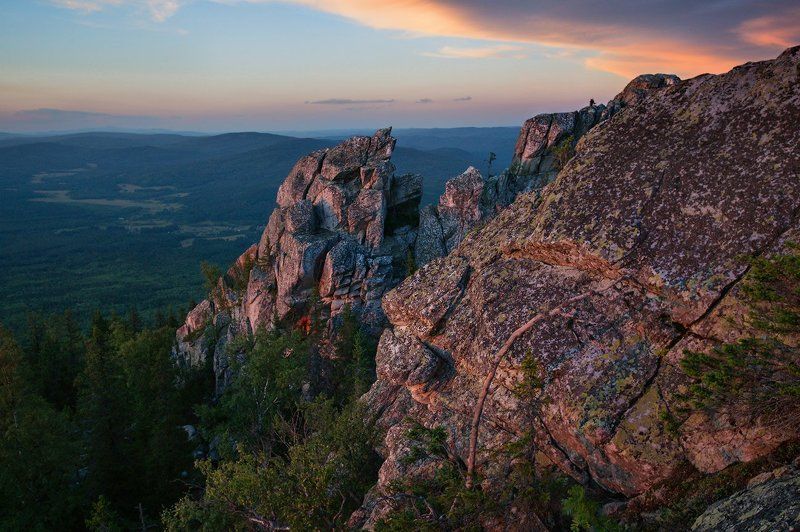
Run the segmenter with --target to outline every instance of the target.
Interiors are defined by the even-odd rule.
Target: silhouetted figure
[[[590,107],[594,107],[595,106],[595,102],[594,99],[590,99],[589,105]]]

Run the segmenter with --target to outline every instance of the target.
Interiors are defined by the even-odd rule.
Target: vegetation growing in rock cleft
[[[696,380],[685,395],[684,410],[699,409],[718,411],[744,408],[754,417],[772,423],[784,424],[796,427],[800,424],[800,350],[798,343],[800,332],[800,247],[791,244],[785,253],[753,259],[750,269],[742,283],[740,292],[749,312],[744,318],[745,325],[753,331],[751,335],[734,342],[720,344],[708,352],[686,351],[681,364],[685,372]]]

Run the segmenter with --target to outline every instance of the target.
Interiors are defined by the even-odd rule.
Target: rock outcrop
[[[485,203],[482,199],[485,186],[485,182],[480,172],[473,167],[469,167],[464,173],[447,181],[444,192],[440,198],[438,205],[430,205],[423,208],[420,213],[419,232],[415,250],[416,263],[421,266],[436,258],[444,256],[457,246],[469,230],[494,213],[487,212]]]
[[[177,332],[176,358],[183,364],[196,365],[213,356],[218,393],[229,379],[227,344],[237,335],[253,333],[260,327],[269,328],[276,318],[296,322],[303,319],[313,294],[317,290],[324,318],[334,319],[348,303],[366,325],[379,331],[386,322],[379,298],[406,275],[406,259],[415,243],[422,183],[419,175],[396,176],[390,160],[395,144],[390,129],[382,129],[370,137],[354,137],[333,148],[314,152],[298,161],[278,191],[277,204],[258,244],[248,249],[219,281],[211,296],[190,312],[185,323]]]
[[[471,421],[486,377],[496,371],[488,389],[477,442],[477,469],[487,492],[502,487],[510,470],[499,451],[512,441],[527,441],[539,469],[557,469],[581,482],[597,484],[623,498],[638,497],[690,467],[707,474],[766,455],[798,436],[797,429],[755,418],[742,406],[715,413],[679,411],[680,398],[692,380],[680,369],[685,350],[704,351],[752,333],[743,321],[740,283],[749,270],[748,258],[780,252],[800,238],[800,48],[791,48],[775,60],[743,65],[721,76],[706,75],[684,81],[662,74],[639,76],[606,105],[592,105],[576,112],[539,115],[525,122],[517,142],[512,169],[486,179],[473,167],[448,182],[438,204],[419,210],[422,181],[418,175],[395,176],[390,160],[395,143],[388,128],[300,158],[278,191],[277,205],[258,244],[249,248],[219,280],[209,298],[192,310],[177,334],[176,359],[183,365],[213,364],[219,394],[230,378],[232,340],[280,320],[304,324],[311,300],[318,300],[331,332],[343,307],[348,304],[379,336],[376,383],[363,398],[387,434],[379,450],[385,459],[377,483],[350,524],[367,527],[393,508],[390,486],[397,480],[426,480],[438,469],[434,460],[408,461],[408,426],[445,427],[448,451],[465,462],[469,460]],[[521,361],[532,356],[541,388],[525,395],[517,392],[528,376]],[[516,507],[513,519],[523,530],[541,527],[537,516]],[[421,269],[403,282],[410,253]],[[496,365],[496,352],[512,337],[507,355]],[[695,523],[700,530],[720,513]],[[753,491],[754,504],[769,496]],[[747,506],[734,497],[731,508]]]
[[[800,470],[791,466],[784,466],[777,470],[760,475],[751,481],[746,489],[715,503],[696,519],[692,527],[693,531],[704,532],[737,530],[752,532],[768,532],[780,530],[797,530],[800,526]]]
[[[624,108],[636,105],[642,101],[653,91],[677,84],[680,80],[677,76],[662,74],[646,74],[637,77],[606,105],[591,105],[574,112],[540,114],[526,121],[523,126],[515,148],[512,168],[515,173],[530,176],[530,180],[537,184],[546,184],[560,169],[563,162],[559,160],[559,150],[568,150],[593,127],[610,118]]]
[[[318,290],[327,318],[335,317],[347,303],[378,333],[386,322],[380,303],[381,296],[400,281],[407,272],[407,257],[410,252],[419,267],[452,251],[469,232],[482,225],[515,200],[519,193],[543,188],[556,174],[558,169],[572,154],[572,146],[589,130],[624,107],[637,104],[647,92],[672,84],[678,78],[659,74],[638,77],[607,105],[590,106],[575,112],[539,115],[524,123],[517,142],[512,168],[486,180],[474,166],[448,181],[438,204],[419,209],[423,179],[418,175],[395,176],[390,159],[395,143],[388,129],[380,130],[372,137],[354,137],[331,149],[317,151],[299,159],[278,191],[277,204],[257,246],[249,248],[219,282],[211,297],[190,311],[185,324],[177,332],[176,358],[182,365],[200,366],[208,356],[213,357],[219,392],[229,376],[226,346],[238,334],[252,333],[260,327],[269,327],[277,319],[300,320],[314,290]]]
[[[523,124],[516,144],[511,168],[496,176],[483,177],[477,169],[470,167],[462,174],[447,182],[445,191],[437,205],[424,207],[420,214],[420,229],[415,251],[417,264],[421,266],[436,258],[445,256],[457,246],[468,232],[481,225],[512,203],[520,193],[539,190],[552,181],[558,172],[574,154],[574,148],[580,139],[594,127],[610,118],[625,107],[637,105],[650,92],[677,84],[680,80],[676,75],[648,74],[637,77],[606,105],[591,105],[577,111],[541,114],[529,119]]]
[[[738,285],[749,269],[747,257],[780,252],[789,241],[800,241],[800,46],[774,60],[743,65],[723,75],[706,75],[681,82],[670,76],[639,77],[609,107],[527,121],[517,147],[518,162],[539,174],[554,172],[546,152],[567,135],[581,136],[575,155],[543,190],[523,194],[480,229],[464,235],[463,226],[441,224],[443,210],[467,222],[483,216],[479,200],[487,188],[473,169],[458,178],[432,212],[422,214],[421,231],[445,253],[456,242],[447,257],[433,259],[383,298],[383,308],[392,326],[381,335],[377,358],[378,380],[365,397],[388,436],[380,450],[386,459],[359,518],[361,524],[373,522],[377,511],[385,512],[392,480],[423,478],[431,472],[431,464],[404,462],[405,425],[410,419],[427,427],[446,427],[450,449],[466,462],[473,411],[483,382],[501,345],[527,321],[546,310],[548,316],[516,339],[489,389],[478,440],[477,466],[486,490],[503,483],[508,470],[496,451],[530,433],[539,468],[556,467],[583,483],[592,480],[612,492],[631,498],[676,475],[682,466],[710,473],[766,454],[797,435],[796,430],[754,419],[745,411],[682,414],[675,406],[690,380],[679,366],[685,350],[702,351],[747,334]],[[527,352],[535,359],[543,386],[534,398],[513,392],[525,377],[520,365]],[[666,426],[670,417],[678,429]]]
[[[559,169],[554,151],[564,143],[573,143],[601,121],[611,115],[606,112],[606,105],[589,106],[574,112],[544,114],[538,115],[526,121],[516,144],[513,163],[518,166],[518,173],[536,176],[541,180],[554,175]]]

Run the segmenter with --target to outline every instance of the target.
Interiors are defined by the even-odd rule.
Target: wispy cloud
[[[14,116],[23,119],[49,120],[55,118],[62,119],[69,118],[88,119],[129,118],[154,118],[149,116],[133,115],[124,115],[95,112],[76,110],[68,110],[48,108],[33,109],[21,110],[14,113]]]
[[[420,98],[422,99],[418,99],[415,103],[420,104],[428,104],[433,102],[435,100],[433,100],[429,98]]]
[[[523,47],[515,45],[499,44],[490,46],[476,47],[463,47],[445,46],[434,52],[423,52],[421,55],[432,57],[452,59],[473,59],[498,58],[507,58],[522,59],[526,56],[521,53]]]
[[[800,43],[800,5],[787,14],[777,15],[768,15],[751,19],[743,23],[737,28],[736,33],[745,41],[758,46],[773,46],[785,48]]]
[[[304,102],[307,104],[334,105],[356,105],[379,104],[385,104],[394,103],[395,99],[356,99],[334,98],[329,99],[309,101]]]
[[[463,97],[453,98],[452,102],[467,102],[472,100],[472,97],[470,96],[465,96]]]
[[[800,40],[800,11],[795,0],[725,0],[702,2],[695,0],[663,0],[643,3],[639,0],[607,0],[601,3],[584,0],[569,2],[522,2],[516,0],[366,0],[209,0],[220,4],[255,3],[283,3],[299,5],[345,18],[374,29],[400,31],[407,35],[463,38],[499,44],[470,47],[446,46],[424,55],[455,59],[499,57],[522,58],[523,46],[535,44],[557,54],[565,50],[578,52],[587,66],[628,77],[644,72],[667,71],[689,76],[708,71],[721,72],[747,59],[768,56]],[[112,6],[129,6],[147,14],[153,21],[164,22],[191,0],[49,0],[55,5],[88,13],[99,11]]]
[[[102,10],[104,7],[120,5],[123,0],[51,0],[51,3],[59,7],[90,13]]]
[[[51,3],[59,7],[89,13],[101,11],[109,7],[119,7],[125,5],[130,6],[136,9],[145,11],[151,19],[157,22],[163,22],[175,14],[186,2],[186,0],[51,0]]]
[[[147,0],[147,5],[153,19],[159,22],[162,22],[173,15],[179,10],[183,3],[182,0]]]
[[[701,2],[694,0],[663,0],[643,3],[639,0],[609,0],[602,2],[579,0],[572,2],[522,2],[517,0],[395,0],[225,0],[215,0],[230,3],[241,1],[253,3],[292,3],[344,17],[374,29],[401,31],[408,35],[464,38],[492,42],[504,42],[510,45],[535,44],[555,50],[577,50],[588,67],[603,70],[627,77],[650,71],[670,71],[685,77],[705,72],[722,72],[745,60],[760,56],[767,57],[799,39],[800,17],[796,0],[733,0]],[[438,57],[475,57],[457,47],[431,52]]]

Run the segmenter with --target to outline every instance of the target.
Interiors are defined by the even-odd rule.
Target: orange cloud
[[[760,52],[765,58],[797,41],[800,16],[774,2],[773,13],[744,23],[736,21],[753,8],[741,5],[739,11],[725,11],[725,6],[710,6],[677,0],[669,12],[674,20],[665,20],[664,14],[652,13],[649,20],[645,9],[621,5],[616,12],[611,5],[607,10],[616,14],[604,22],[589,14],[590,8],[577,2],[572,10],[564,3],[561,9],[547,9],[532,3],[494,1],[488,4],[474,1],[434,0],[240,0],[254,3],[265,2],[292,3],[344,17],[375,29],[402,31],[414,35],[453,37],[513,43],[529,43],[576,51],[589,56],[584,62],[588,67],[613,73],[628,78],[644,72],[672,72],[685,77],[707,72],[722,72]],[[426,55],[441,57],[491,57],[487,47],[461,52],[456,47],[446,47]],[[694,32],[675,14],[688,10],[680,3],[697,10],[697,20],[713,19],[702,32]],[[737,36],[736,24],[741,24],[738,32],[739,42],[728,42],[731,35]],[[232,4],[238,0],[217,0]],[[756,51],[753,46],[765,49]]]
[[[507,57],[517,59],[521,59],[525,57],[521,52],[524,49],[520,46],[505,44],[494,45],[481,47],[459,47],[447,46],[441,47],[437,52],[426,52],[422,54],[429,57],[433,57],[459,59],[477,59],[501,57]]]
[[[616,74],[626,78],[631,78],[643,73],[676,73],[685,78],[703,73],[724,73],[743,61],[743,58],[705,52],[701,49],[669,42],[640,42],[635,45],[623,47],[609,47],[596,56],[588,58],[584,61],[588,67]]]
[[[424,54],[435,57],[471,59],[493,57],[521,57],[515,47],[524,43],[549,47],[556,55],[566,51],[583,56],[587,67],[613,73],[628,78],[643,72],[672,72],[685,77],[707,72],[722,72],[743,61],[772,55],[800,40],[800,8],[795,0],[740,0],[736,2],[699,2],[695,0],[644,3],[637,0],[608,0],[602,4],[588,0],[567,2],[520,2],[516,0],[326,0],[210,0],[223,4],[252,3],[281,3],[298,5],[343,17],[374,29],[400,31],[410,35],[464,38],[491,42],[485,46],[445,46]],[[164,21],[183,6],[190,4],[189,0],[49,0],[57,5],[89,12],[99,10],[106,6],[131,5],[147,12],[153,20]]]
[[[737,32],[742,39],[757,46],[786,48],[800,42],[800,7],[778,16],[772,15],[755,18],[745,22],[740,25]]]

